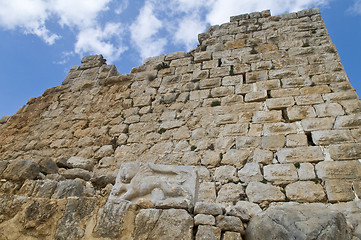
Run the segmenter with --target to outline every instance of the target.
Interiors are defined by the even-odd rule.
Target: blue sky
[[[133,67],[141,65],[144,58],[176,51],[189,51],[197,45],[197,34],[205,31],[207,26],[228,22],[230,16],[245,13],[270,9],[273,16],[313,7],[319,7],[332,40],[337,48],[343,64],[354,88],[361,96],[361,48],[360,44],[361,34],[361,0],[197,0],[52,0],[0,0],[0,116],[13,114],[32,97],[40,96],[47,89],[61,84],[71,66],[80,65],[80,61],[83,56],[94,54],[103,54],[109,64],[115,64],[119,72],[124,74],[128,73]]]

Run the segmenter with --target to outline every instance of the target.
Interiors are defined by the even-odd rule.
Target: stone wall
[[[45,91],[42,96],[30,99],[15,115],[3,117],[0,121],[0,217],[0,239],[221,239],[265,239],[272,236],[276,239],[319,239],[332,236],[336,239],[361,239],[361,202],[361,101],[352,87],[341,63],[336,48],[331,41],[318,9],[308,9],[300,12],[271,17],[269,10],[231,17],[230,22],[219,26],[212,26],[198,36],[199,45],[189,53],[177,52],[146,59],[143,65],[136,67],[127,75],[118,74],[115,65],[106,65],[102,55],[84,57],[80,66],[72,67],[62,85]],[[181,201],[156,202],[154,193],[147,199],[132,201],[128,199],[109,198],[119,184],[130,187],[121,181],[119,170],[127,162],[136,162],[142,166],[170,165],[170,169],[195,169],[198,183],[191,184],[193,193],[189,195],[189,187],[181,188],[190,198],[186,205]],[[317,222],[312,226],[295,228],[291,221]],[[291,216],[283,227],[281,220],[275,220],[279,214]]]

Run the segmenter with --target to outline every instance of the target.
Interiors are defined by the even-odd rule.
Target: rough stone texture
[[[308,239],[332,239],[347,240],[352,238],[351,230],[347,224],[344,216],[341,212],[331,211],[321,205],[302,205],[291,204],[287,205],[271,207],[263,213],[257,216],[251,220],[246,231],[245,239]]]
[[[229,23],[208,27],[207,31],[199,35],[199,45],[188,53],[176,52],[149,58],[125,76],[119,73],[114,65],[107,65],[101,55],[83,57],[81,66],[72,66],[62,85],[46,90],[40,97],[32,98],[12,116],[3,116],[0,121],[0,239],[59,239],[67,237],[77,239],[179,239],[205,236],[216,228],[216,239],[240,239],[241,233],[218,228],[212,220],[216,216],[239,217],[244,227],[264,208],[287,201],[328,203],[327,207],[340,209],[352,225],[354,237],[361,238],[359,200],[361,196],[360,171],[361,145],[361,102],[350,83],[318,9],[309,9],[294,13],[271,17],[269,11],[258,12],[232,17]],[[121,170],[129,162],[139,166],[154,166],[153,170],[143,167],[136,182],[129,172]],[[322,226],[322,221],[315,219],[310,226]],[[193,229],[194,217],[198,215],[197,226]]]
[[[221,229],[218,227],[210,226],[206,225],[202,225],[198,227],[197,233],[195,239],[198,240],[220,240],[221,238]]]

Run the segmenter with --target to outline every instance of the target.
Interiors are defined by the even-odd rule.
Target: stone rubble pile
[[[107,65],[101,55],[84,57],[80,66],[72,67],[62,85],[46,90],[42,96],[30,99],[15,115],[1,117],[0,125],[0,235],[13,239],[225,239],[361,239],[361,115],[361,101],[350,84],[334,45],[331,41],[318,9],[309,9],[294,13],[271,17],[269,10],[231,17],[230,22],[217,26],[212,26],[198,36],[199,45],[189,53],[177,52],[146,59],[143,65],[136,67],[127,75],[120,75],[114,65]],[[193,208],[179,202],[155,206],[153,202],[146,200],[135,203],[107,200],[116,185],[119,170],[125,162],[187,166],[191,166],[197,173],[200,184],[193,188],[197,197]]]

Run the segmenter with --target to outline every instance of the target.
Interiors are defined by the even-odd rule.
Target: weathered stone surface
[[[275,164],[271,165],[268,165],[263,167],[264,177],[267,181],[270,181],[276,183],[274,184],[279,184],[292,182],[298,180],[298,177],[296,167],[292,164]]]
[[[216,201],[218,203],[231,203],[236,202],[244,198],[244,191],[243,187],[239,184],[232,183],[228,183],[228,184],[223,185],[219,191],[218,190],[218,195]]]
[[[298,166],[300,167],[297,169],[299,180],[305,180],[314,179],[316,178],[315,169],[314,171],[314,166],[310,163],[302,163]]]
[[[222,166],[215,169],[214,176],[215,180],[222,183],[233,182],[237,182],[238,178],[237,177],[237,172],[235,167],[229,166],[225,165],[227,166]]]
[[[162,210],[156,209],[142,209],[137,215],[135,221],[135,235],[134,233],[135,238],[140,240],[144,240],[148,239],[148,238],[155,226],[162,212]]]
[[[73,198],[68,200],[66,207],[64,215],[58,224],[57,229],[55,236],[56,239],[76,239],[84,237],[84,229],[85,227],[84,222],[89,219],[94,209],[97,202],[95,198],[85,198],[77,199]]]
[[[287,198],[291,200],[291,201],[304,202],[321,202],[325,199],[326,195],[322,186],[311,181],[302,181],[293,183],[287,185],[285,189]]]
[[[330,145],[329,147],[330,157],[335,160],[356,160],[361,158],[361,143],[344,143],[342,144],[334,145]],[[342,137],[346,138],[348,137],[344,136]],[[332,137],[332,135],[329,136]],[[340,137],[339,134],[338,137]]]
[[[80,197],[84,196],[85,187],[83,182],[80,181],[76,179],[77,180],[68,180],[60,181],[52,196],[52,198],[59,199],[63,198],[72,197],[70,196]]]
[[[273,152],[268,150],[265,150],[257,148],[254,152],[253,157],[253,161],[258,162],[256,163],[268,164],[272,163],[273,157]]]
[[[285,148],[284,148],[277,150],[277,154],[279,162],[282,163],[286,163],[305,162],[312,162],[324,160],[324,156],[322,151],[320,147],[316,146],[311,146],[309,147]]]
[[[72,169],[68,169],[61,173],[61,175],[65,177],[67,179],[74,179],[78,178],[83,179],[86,181],[90,180],[92,176],[92,173],[86,170],[79,168],[74,168]]]
[[[215,225],[216,221],[215,223],[215,217],[211,215],[201,214],[196,214],[198,215],[194,216],[194,223],[196,226],[199,225]]]
[[[39,175],[40,169],[39,165],[36,163],[30,160],[15,160],[10,162],[7,166],[7,167],[3,172],[3,178],[16,181],[24,181],[27,179],[34,179]]]
[[[216,226],[223,230],[223,231],[227,231],[242,232],[243,230],[243,226],[242,221],[237,217],[220,215],[216,217]]]
[[[260,168],[258,163],[246,163],[244,167],[238,171],[238,176],[240,180],[241,181],[246,183],[253,182],[262,181],[263,179]]]
[[[42,160],[40,160],[38,164],[39,164],[40,169],[40,173],[41,172],[45,174],[53,174],[58,172],[58,168],[56,164],[52,159],[48,158]]]
[[[144,164],[133,162],[128,163],[124,163],[120,168],[115,184],[109,197],[110,200],[115,200],[117,199],[130,201],[135,203],[138,199],[147,199],[152,201],[155,205],[175,207],[176,206],[189,208],[193,206],[197,197],[198,185],[198,175],[193,167],[165,165],[149,164]]]
[[[235,232],[226,231],[223,236],[223,240],[242,240],[241,233]]]
[[[246,230],[246,239],[309,239],[331,239],[348,240],[352,238],[351,230],[347,224],[344,216],[342,213],[328,210],[326,207],[318,205],[306,205],[289,204],[285,205],[272,207],[254,218],[252,218]],[[310,223],[318,223],[316,224],[308,224]]]
[[[215,216],[220,215],[223,213],[222,207],[218,204],[214,203],[201,202],[197,202],[194,209],[194,213],[197,214],[204,214],[211,215]]]
[[[344,130],[329,130],[327,131],[313,131],[312,134],[312,138],[313,142],[317,145],[328,145],[338,143],[348,142],[352,142],[353,138],[350,131]]]
[[[360,175],[361,177],[361,163],[358,161],[325,161],[318,163],[315,167],[318,178],[325,179],[357,179]]]
[[[196,240],[220,240],[221,238],[221,229],[217,227],[205,225],[202,225],[198,227],[197,233],[195,237]]]
[[[198,201],[203,202],[215,202],[216,200],[216,187],[214,182],[201,182],[199,186],[198,197]]]
[[[272,185],[270,184],[266,184],[258,182],[252,182],[250,183],[249,183],[246,189],[246,194],[249,200],[249,201],[259,203],[263,201],[284,201],[286,196],[282,193],[280,188]]]
[[[226,214],[229,215],[238,217],[243,221],[249,221],[249,220],[262,212],[262,209],[258,206],[260,205],[251,202],[245,201],[238,201],[235,206],[230,206],[226,208]]]
[[[327,195],[329,202],[330,202],[350,201],[355,199],[355,194],[353,188],[353,184],[355,187],[355,191],[356,189],[356,185],[354,185],[354,182],[345,180],[341,181],[338,179],[330,179],[325,181],[325,187]]]
[[[89,159],[87,159],[80,157],[72,157],[67,160],[67,166],[74,168],[80,168],[82,169],[91,171],[92,170],[94,165],[93,160]]]

